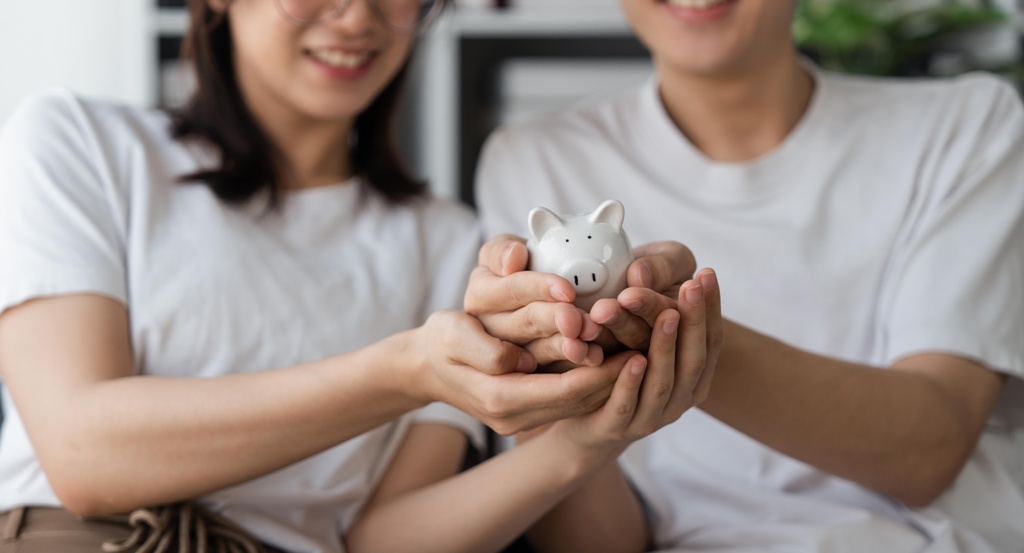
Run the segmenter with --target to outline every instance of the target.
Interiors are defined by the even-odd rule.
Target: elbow
[[[73,514],[84,517],[109,515],[126,513],[140,506],[126,503],[123,499],[118,499],[122,494],[112,487],[101,484],[103,483],[84,478],[79,471],[77,476],[73,473],[67,473],[63,475],[48,475],[50,485],[62,507]]]
[[[83,486],[67,485],[56,485],[51,480],[51,485],[63,508],[76,516],[89,517],[116,514],[124,511],[112,507],[102,500],[97,494],[90,490],[85,490]]]
[[[916,468],[910,468],[888,491],[889,495],[911,508],[923,508],[929,506],[942,496],[954,483],[966,462],[966,458],[948,459],[940,460],[935,457],[931,457]]]

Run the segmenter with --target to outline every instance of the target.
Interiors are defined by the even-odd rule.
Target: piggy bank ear
[[[621,232],[624,219],[624,207],[620,202],[613,200],[607,200],[598,207],[588,218],[591,223],[606,223],[612,226],[616,232]]]
[[[530,211],[528,218],[528,224],[532,239],[536,242],[540,241],[546,232],[553,228],[559,227],[564,225],[564,221],[548,209],[541,207],[537,207]]]

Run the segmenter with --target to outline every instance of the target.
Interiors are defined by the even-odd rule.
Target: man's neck
[[[788,54],[775,64],[763,64],[759,68],[736,73],[732,76],[714,77],[689,75],[664,67],[659,67],[660,95],[667,111],[677,126],[708,159],[724,162],[743,162],[753,160],[771,152],[781,144],[801,119],[808,108],[814,92],[814,80],[793,52]]]

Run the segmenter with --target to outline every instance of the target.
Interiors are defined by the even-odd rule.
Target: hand
[[[603,361],[603,353],[598,345],[586,343],[596,338],[601,329],[590,320],[586,313],[572,305],[576,290],[568,281],[554,274],[526,271],[528,253],[523,239],[509,235],[501,235],[490,240],[480,250],[479,265],[471,275],[464,302],[466,311],[477,317],[491,335],[506,341],[522,346],[543,366],[564,359],[575,365],[597,366]]]
[[[679,302],[678,310],[666,309],[657,314],[653,322],[649,350],[646,358],[635,352],[624,352],[610,358],[608,364],[621,367],[611,396],[601,409],[589,414],[555,423],[550,430],[573,443],[585,454],[600,457],[616,457],[630,444],[677,420],[687,410],[704,402],[708,397],[721,345],[721,320],[708,317],[709,311],[718,311],[717,292],[707,293],[698,282],[690,281],[683,285],[679,296],[698,293],[697,301]]]
[[[601,300],[596,306],[602,321],[595,320],[593,308],[589,315],[571,305],[576,292],[570,283],[557,275],[525,271],[529,259],[524,239],[510,235],[499,235],[486,243],[480,250],[479,265],[471,276],[465,299],[466,311],[478,317],[492,335],[525,347],[542,366],[561,361],[574,365],[595,365],[603,361],[604,351],[591,342],[613,349],[620,344],[636,349],[646,349],[650,336],[650,322],[610,300]],[[674,299],[681,283],[691,276],[697,265],[689,249],[677,242],[658,242],[634,248],[635,259],[627,271],[628,290],[648,288]],[[666,303],[654,298],[646,301],[647,308],[666,307]],[[632,295],[645,293],[633,290]]]
[[[589,315],[592,321],[604,329],[595,342],[601,345],[606,353],[613,353],[625,349],[646,350],[651,336],[651,328],[657,315],[664,310],[674,307],[683,281],[691,278],[696,268],[696,262],[692,253],[687,247],[677,242],[666,241],[647,244],[634,248],[635,260],[627,270],[627,288],[617,298],[599,300],[592,308]]]
[[[397,363],[414,363],[419,380],[414,384],[426,401],[441,401],[454,406],[478,419],[500,434],[509,435],[557,420],[594,411],[606,401],[615,383],[617,372],[606,367],[582,367],[564,374],[529,374],[537,366],[532,356],[521,348],[490,336],[477,319],[463,312],[441,311],[431,316],[423,326],[396,336],[398,341],[390,353]]]

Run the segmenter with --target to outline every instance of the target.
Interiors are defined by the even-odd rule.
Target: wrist
[[[374,353],[379,362],[375,364],[383,369],[381,377],[390,391],[407,399],[414,404],[414,408],[424,407],[437,399],[431,391],[426,360],[421,348],[416,348],[416,333],[418,329],[413,329],[393,335],[378,343]]]
[[[567,424],[557,423],[548,431],[541,435],[550,440],[550,446],[557,451],[560,458],[564,460],[567,469],[573,478],[585,478],[597,472],[602,468],[615,461],[627,447],[618,443],[605,442],[601,443],[588,443],[581,441],[575,432],[565,432]],[[534,439],[539,441],[539,437]]]

